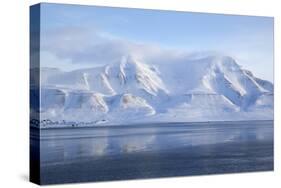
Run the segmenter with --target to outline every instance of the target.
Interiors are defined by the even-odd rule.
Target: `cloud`
[[[42,51],[49,54],[53,54],[53,55],[60,59],[68,59],[69,63],[76,64],[102,64],[107,63],[115,59],[120,59],[124,54],[131,53],[140,54],[142,50],[146,50],[148,49],[141,44],[136,44],[132,42],[112,37],[107,34],[97,31],[93,29],[75,28],[61,28],[54,31],[48,31],[43,33],[41,43]]]
[[[215,51],[205,52],[200,51],[200,48],[193,48],[198,52],[192,52],[185,49],[174,48],[174,49],[161,46],[157,44],[134,41],[114,36],[108,33],[99,30],[93,27],[85,27],[81,26],[77,27],[64,26],[64,27],[57,27],[53,30],[50,28],[42,31],[41,38],[41,66],[58,67],[65,70],[72,70],[80,68],[84,68],[98,66],[115,62],[120,60],[123,56],[132,55],[139,59],[141,59],[148,63],[168,63],[176,61],[184,61],[186,57],[202,56],[210,54],[224,54],[232,56],[237,60],[239,64],[255,73],[259,77],[272,80],[273,60],[268,58],[272,52],[273,49],[268,49],[266,53],[259,47],[264,45],[262,37],[258,36],[247,37],[239,36],[230,39],[222,43],[218,43],[216,46],[208,47]],[[265,70],[263,65],[267,65],[268,68]]]
[[[137,42],[114,36],[108,33],[102,32],[96,29],[87,27],[88,28],[78,27],[62,27],[55,30],[49,30],[44,32],[42,36],[41,45],[42,50],[41,55],[41,63],[43,66],[54,67],[58,67],[65,70],[72,70],[80,68],[93,67],[120,61],[123,56],[132,55],[136,58],[145,62],[154,64],[165,63],[172,63],[176,61],[184,61],[188,58],[199,58],[220,53],[213,51],[206,52],[198,51],[189,52],[183,48],[183,50],[176,48],[169,48],[157,45],[158,44]]]

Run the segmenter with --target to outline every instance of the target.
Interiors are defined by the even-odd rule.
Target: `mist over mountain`
[[[40,111],[42,119],[77,121],[75,122],[91,121],[99,123],[110,124],[149,122],[155,122],[210,121],[245,120],[273,119],[273,85],[271,82],[255,77],[250,71],[242,69],[233,57],[217,55],[195,55],[182,58],[163,63],[149,63],[132,55],[126,55],[119,59],[98,67],[82,69],[67,72],[54,68],[41,68],[41,106]]]

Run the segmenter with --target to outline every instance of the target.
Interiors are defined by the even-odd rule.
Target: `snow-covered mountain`
[[[104,66],[97,67],[66,72],[53,68],[42,68],[40,77],[41,83],[41,119],[60,120],[66,120],[80,122],[84,121],[103,122],[109,124],[114,124],[134,122],[167,121],[175,122],[182,121],[238,120],[259,119],[273,119],[273,84],[268,81],[257,78],[249,71],[242,69],[233,58],[226,56],[217,56],[213,56],[190,58],[182,58],[169,63],[147,63],[130,56],[126,56],[117,61]]]

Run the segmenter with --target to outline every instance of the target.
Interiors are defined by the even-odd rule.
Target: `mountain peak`
[[[220,66],[220,68],[229,70],[234,71],[239,71],[241,68],[238,64],[235,59],[229,56],[215,56],[214,59],[214,63],[218,66]]]

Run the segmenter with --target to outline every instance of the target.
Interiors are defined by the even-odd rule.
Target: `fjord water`
[[[41,177],[41,184],[47,184],[77,182],[148,178],[193,175],[242,172],[262,171],[273,170],[273,121],[243,121],[239,122],[216,122],[194,123],[173,123],[118,126],[111,126],[84,128],[74,128],[42,129],[40,141]]]

